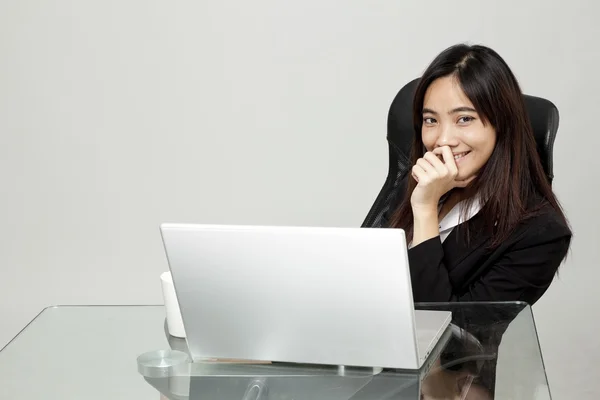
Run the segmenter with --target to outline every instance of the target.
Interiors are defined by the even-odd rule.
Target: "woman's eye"
[[[461,123],[467,123],[472,121],[476,118],[469,116],[466,116],[459,118],[458,122]]]
[[[425,117],[423,120],[424,123],[427,124],[433,124],[437,121],[433,118],[429,117]]]

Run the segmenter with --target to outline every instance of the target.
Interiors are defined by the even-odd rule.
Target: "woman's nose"
[[[440,129],[440,133],[437,139],[436,144],[437,147],[446,146],[454,146],[458,145],[457,137],[451,127],[443,127]]]

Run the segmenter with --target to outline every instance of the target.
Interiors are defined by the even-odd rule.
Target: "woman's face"
[[[453,153],[458,170],[457,180],[465,180],[477,174],[490,158],[496,143],[496,131],[488,122],[485,126],[483,121],[476,111],[473,105],[464,93],[457,79],[452,76],[436,79],[428,88],[425,94],[423,108],[422,141],[428,151],[444,146],[449,146]]]

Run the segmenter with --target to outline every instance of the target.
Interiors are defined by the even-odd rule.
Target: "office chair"
[[[387,178],[381,190],[364,221],[362,227],[378,228],[383,226],[385,222],[384,214],[397,206],[405,188],[401,186],[402,181],[411,168],[410,158],[411,148],[414,132],[412,114],[412,101],[419,79],[419,77],[404,86],[398,93],[391,104],[388,115],[387,132],[387,138],[389,150],[389,165]],[[524,95],[526,105],[533,129],[538,151],[547,178],[552,184],[553,176],[553,147],[559,124],[559,111],[553,103],[545,99],[528,95]]]

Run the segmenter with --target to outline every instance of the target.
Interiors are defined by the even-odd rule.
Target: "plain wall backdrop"
[[[0,347],[44,307],[53,304],[123,304],[162,303],[159,276],[167,267],[158,228],[160,222],[182,222],[343,226],[359,226],[383,184],[387,171],[386,118],[389,105],[399,88],[420,74],[437,53],[456,42],[482,43],[496,49],[514,70],[525,92],[551,99],[560,109],[561,121],[555,148],[555,189],[573,225],[575,236],[571,254],[551,289],[534,309],[551,387],[556,399],[596,399],[599,395],[598,284],[600,280],[597,207],[600,136],[597,131],[600,53],[598,47],[600,5],[590,0],[521,2],[358,0],[252,1],[148,1],[134,0],[82,1],[0,0],[0,248]]]

